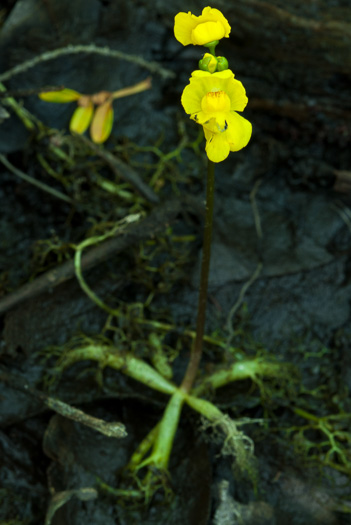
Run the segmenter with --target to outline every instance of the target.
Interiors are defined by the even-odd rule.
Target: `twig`
[[[259,261],[255,270],[247,282],[245,282],[241,289],[237,300],[231,308],[227,317],[226,328],[229,334],[226,343],[227,347],[229,347],[235,334],[233,327],[233,320],[234,316],[241,304],[247,291],[260,275],[263,265],[261,261]],[[260,257],[260,252],[262,237],[263,236],[259,212],[256,200],[256,196],[263,179],[258,179],[255,183],[253,188],[250,193],[250,199],[257,237],[258,237],[259,249],[259,259]]]
[[[58,91],[64,89],[64,88],[63,84],[59,86],[46,86],[35,88],[28,89],[8,90],[4,91],[0,93],[0,98],[17,97],[25,97],[39,94],[39,93],[43,92]]]
[[[52,195],[56,198],[60,199],[70,204],[74,204],[74,202],[71,198],[59,191],[31,177],[12,165],[4,155],[0,154],[0,162],[18,177],[46,192]]]
[[[49,61],[68,54],[88,53],[92,53],[119,59],[134,63],[148,70],[153,73],[159,74],[163,78],[175,78],[175,73],[162,67],[158,63],[151,61],[147,61],[139,56],[127,54],[117,50],[113,50],[107,47],[99,47],[93,44],[89,45],[71,45],[46,52],[33,58],[19,64],[11,69],[0,75],[0,83],[13,77],[30,69],[43,62]]]
[[[12,387],[16,389],[29,394],[44,403],[49,408],[63,416],[83,424],[109,437],[123,438],[127,435],[124,424],[117,422],[107,422],[89,415],[78,409],[56,398],[52,398],[43,392],[29,386],[23,379],[8,372],[2,368],[0,371],[0,380]]]
[[[183,195],[181,199],[174,199],[164,203],[152,211],[149,216],[139,222],[128,227],[122,230],[122,235],[117,233],[115,237],[93,248],[82,257],[82,269],[86,269],[94,267],[114,254],[118,253],[141,241],[160,233],[165,230],[165,226],[173,222],[182,211],[190,213],[195,211],[199,213],[202,206],[196,198],[189,196]],[[70,260],[38,277],[31,282],[24,285],[16,291],[0,299],[0,314],[37,295],[55,287],[73,277],[75,272],[74,267],[74,262]]]
[[[89,140],[89,139],[82,135],[75,134],[75,137],[91,149],[92,151],[105,160],[105,161],[111,168],[115,174],[131,184],[145,199],[154,204],[159,203],[159,198],[149,186],[143,182],[135,170],[117,158],[105,149]]]
[[[235,334],[232,324],[234,315],[240,306],[242,302],[247,291],[250,287],[256,280],[259,276],[261,272],[263,264],[259,262],[254,272],[247,282],[243,285],[240,291],[238,299],[232,307],[228,315],[226,325],[226,329],[228,330],[229,334],[227,341],[227,345],[229,346]]]

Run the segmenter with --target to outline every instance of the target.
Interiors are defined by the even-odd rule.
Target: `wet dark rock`
[[[48,495],[45,480],[46,476],[45,471],[48,463],[43,457],[38,444],[46,424],[43,420],[29,420],[5,432],[0,431],[1,475],[0,473],[1,496],[0,519],[6,522],[14,517],[19,520],[43,522],[45,511],[45,506]]]

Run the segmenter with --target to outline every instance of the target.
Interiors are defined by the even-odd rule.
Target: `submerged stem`
[[[212,161],[208,160],[207,184],[206,205],[206,212],[204,230],[203,247],[200,282],[196,334],[195,340],[192,347],[190,359],[183,381],[180,388],[185,392],[189,393],[193,385],[200,362],[202,354],[206,312],[207,294],[209,269],[210,265],[211,248],[213,217],[214,189],[214,171],[215,165]]]

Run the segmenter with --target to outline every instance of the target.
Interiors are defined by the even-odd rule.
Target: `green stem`
[[[216,46],[218,45],[219,41],[217,40],[210,42],[206,44],[204,44],[209,50],[210,54],[211,54],[215,57],[216,57],[215,52]]]
[[[151,465],[159,470],[163,470],[167,471],[173,444],[178,426],[179,421],[184,400],[184,393],[180,390],[175,390],[170,399],[160,421],[157,426],[157,432],[156,437],[151,455],[144,460],[139,466],[140,469],[148,465]]]
[[[210,264],[213,216],[214,190],[214,171],[215,165],[212,161],[208,160],[207,184],[206,207],[206,212],[204,230],[203,248],[200,283],[199,293],[197,323],[195,342],[192,347],[190,359],[183,381],[180,388],[185,392],[189,393],[193,385],[198,369],[202,355],[206,310],[208,282],[209,269]]]

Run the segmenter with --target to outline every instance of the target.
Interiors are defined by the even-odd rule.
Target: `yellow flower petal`
[[[240,115],[234,112],[230,112],[227,122],[228,122],[228,128],[225,134],[228,141],[229,145],[231,151],[238,151],[243,148],[247,145],[251,137],[252,133],[252,127],[251,123]]]
[[[225,29],[220,22],[209,21],[197,25],[192,31],[192,43],[195,45],[203,45],[213,41],[219,40],[225,36]]]
[[[201,103],[201,107],[204,112],[208,114],[214,113],[214,114],[218,113],[229,112],[231,105],[231,101],[229,97],[225,91],[221,90],[217,90],[215,91],[211,91],[206,93],[202,99]]]
[[[225,91],[231,100],[231,110],[238,111],[243,111],[247,104],[248,100],[245,89],[242,83],[234,78],[235,76],[233,72],[229,69],[218,72],[212,74],[204,71],[198,70],[194,71],[190,80],[190,85],[192,82],[202,82],[203,90],[205,92],[213,90],[221,90]]]
[[[176,15],[175,18],[174,33],[175,37],[181,44],[185,46],[193,43],[191,37],[193,29],[197,26],[196,18],[198,18],[190,13],[192,12],[184,13],[186,12],[181,12]]]
[[[231,111],[226,117],[225,126],[222,132],[218,131],[219,127],[217,122],[213,119],[203,126],[204,131],[207,142],[206,147],[206,151],[210,160],[214,162],[219,162],[225,159],[228,155],[230,151],[238,151],[246,146],[251,138],[252,130],[252,126],[250,122],[236,113]]]
[[[185,87],[182,94],[181,99],[181,103],[186,113],[190,115],[193,115],[201,111],[201,103],[202,99],[205,94],[203,87],[200,83],[195,84],[190,84]]]
[[[228,37],[231,30],[229,23],[219,10],[209,7],[205,7],[200,16],[191,15],[191,12],[185,13],[178,13],[175,17],[174,33],[177,40],[185,46],[190,44],[197,45],[202,45],[224,37]]]
[[[70,125],[69,127],[71,132],[74,132],[79,134],[83,134],[88,128],[92,118],[93,112],[93,105],[91,102],[90,105],[84,107],[78,106],[74,112],[70,121]]]
[[[230,151],[230,147],[228,142],[225,137],[225,134],[217,134],[207,130],[204,127],[204,131],[206,140],[206,152],[208,157],[211,161],[216,163],[220,162],[224,160],[228,157]]]
[[[102,104],[96,109],[90,129],[91,140],[96,143],[102,143],[106,141],[110,134],[113,126],[114,114],[112,106],[109,100]]]
[[[244,109],[248,100],[242,83],[234,79],[234,74],[229,70],[214,73],[198,70],[193,72],[189,85],[184,88],[181,101],[185,110],[194,121],[203,126],[206,139],[206,151],[208,158],[214,162],[220,162],[226,158],[230,151],[237,151],[246,146],[250,139],[252,131],[251,123],[236,113],[234,109],[240,111]]]
[[[245,107],[248,101],[245,90],[241,82],[236,80],[232,71],[228,70],[217,72],[212,74],[208,72],[200,70],[196,70],[192,74],[189,85],[185,87],[181,99],[182,104],[185,110],[193,120],[200,124],[204,124],[211,119],[215,118],[219,126],[218,132],[225,126],[226,116],[230,110],[242,111]]]
[[[59,91],[55,91],[43,92],[38,95],[40,99],[48,102],[59,103],[65,103],[77,100],[81,97],[81,94],[76,91],[71,89],[66,88]]]
[[[219,91],[222,89],[223,81],[227,78],[234,78],[233,73],[229,70],[218,73],[211,74],[210,72],[200,70],[196,70],[192,74],[189,85],[185,87],[181,98],[181,102],[186,112],[191,115],[200,111],[201,111],[201,103],[204,96],[211,91]]]
[[[203,125],[203,127],[214,133],[223,133],[228,127],[228,123],[227,121],[229,113],[214,114],[208,115],[203,113],[199,113],[198,116],[198,123]]]
[[[205,71],[200,70],[196,70],[192,73],[192,77],[197,78],[206,77],[209,79],[215,78],[218,79],[227,79],[234,78],[234,73],[229,69],[219,72],[217,72],[214,74],[209,73]]]
[[[247,99],[245,88],[241,82],[233,78],[233,79],[227,82],[223,86],[223,88],[229,97],[231,101],[231,110],[236,111],[243,111],[246,106],[248,102],[248,97]]]
[[[231,31],[231,27],[228,22],[228,21],[224,16],[218,9],[209,7],[204,7],[206,8],[203,8],[202,14],[199,18],[203,20],[201,21],[206,21],[211,20],[220,21],[223,25],[225,29],[225,37],[229,37],[230,31]]]

